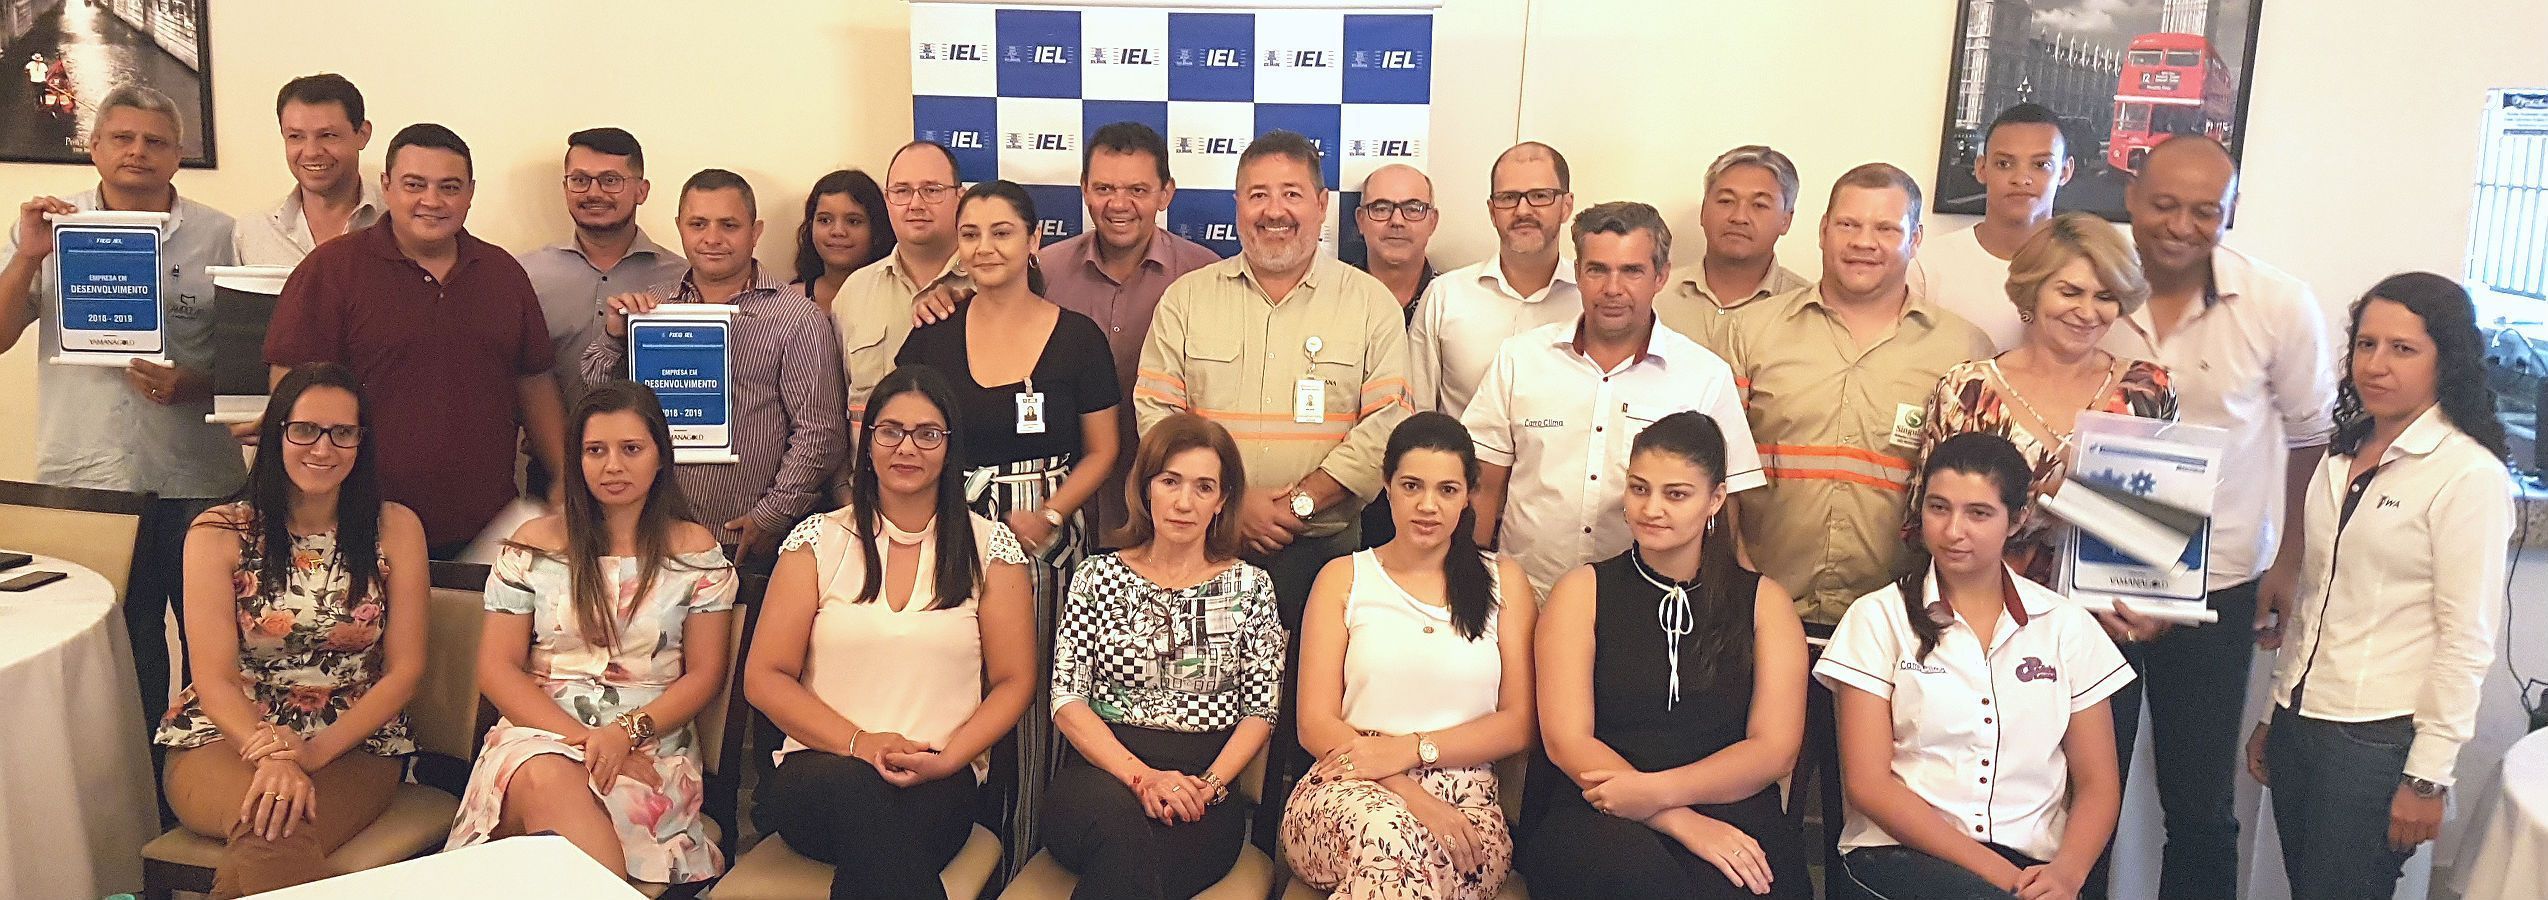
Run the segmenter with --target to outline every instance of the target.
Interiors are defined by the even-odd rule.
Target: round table
[[[2536,900],[2548,886],[2548,729],[2525,736],[2506,752],[2496,790],[2480,803],[2453,874],[2464,900]]]
[[[98,573],[59,559],[38,556],[32,563],[0,573],[0,580],[35,571],[60,571],[68,577],[21,593],[0,593],[0,699],[10,714],[0,731],[0,835],[0,896],[33,900],[89,900],[140,887],[139,849],[157,835],[156,801],[146,741],[136,728],[141,719],[129,647],[114,590]]]

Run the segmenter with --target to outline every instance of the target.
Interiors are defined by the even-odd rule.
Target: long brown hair
[[[568,422],[565,442],[568,458],[562,467],[567,541],[563,557],[569,569],[572,601],[584,640],[598,646],[616,646],[622,618],[606,588],[603,565],[612,545],[599,499],[593,495],[580,460],[587,427],[595,416],[618,412],[635,412],[646,421],[660,463],[638,514],[635,539],[640,571],[635,597],[647,597],[669,558],[673,523],[687,519],[687,507],[676,482],[669,426],[656,395],[648,388],[628,380],[613,380],[593,386],[582,396]]]
[[[1938,473],[1948,471],[1987,478],[1999,492],[2006,519],[2014,523],[2027,509],[2031,495],[2031,468],[2009,440],[1990,432],[1967,432],[1953,435],[1932,448],[1922,467],[1920,495],[1914,498],[1910,514],[1924,525],[1913,547],[1908,565],[1895,584],[1906,608],[1908,626],[1919,643],[1914,661],[1924,661],[1943,638],[1944,625],[1931,615],[1925,595],[1925,583],[1934,565],[1926,544],[1924,512],[1928,486],[1934,484]],[[2004,553],[2005,547],[1992,555],[1995,559]]]

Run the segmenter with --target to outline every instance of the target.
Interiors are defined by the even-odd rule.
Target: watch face
[[[1307,517],[1315,513],[1316,509],[1314,502],[1307,493],[1295,493],[1291,501],[1291,509],[1296,516]]]

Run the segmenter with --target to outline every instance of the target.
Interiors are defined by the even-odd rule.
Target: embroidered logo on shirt
[[[2378,502],[2375,508],[2385,509],[2388,508],[2401,508],[2402,504],[2397,500],[2391,497],[2384,495]]]
[[[1947,670],[1943,667],[1926,665],[1913,660],[1902,660],[1899,665],[1899,670],[1914,672],[1920,674],[1945,674]]]
[[[1533,418],[1525,420],[1521,423],[1524,428],[1557,428],[1564,427],[1565,423],[1563,419],[1547,418]]]
[[[2030,656],[2024,658],[2016,670],[2017,679],[2022,683],[2039,680],[2052,681],[2057,679],[2057,669],[2042,662],[2039,658]]]

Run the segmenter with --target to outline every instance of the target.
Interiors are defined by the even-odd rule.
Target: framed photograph
[[[11,0],[0,3],[0,110],[0,161],[89,165],[89,134],[96,106],[118,85],[135,82],[159,90],[177,103],[183,123],[182,166],[211,169],[216,163],[206,0]]]
[[[1932,209],[1940,213],[1981,214],[1986,201],[1973,173],[1990,121],[2010,106],[2029,101],[2052,109],[2059,117],[2075,173],[2055,198],[2057,209],[2094,212],[2114,221],[2126,221],[2122,190],[2151,148],[2174,134],[2205,134],[2223,142],[2235,158],[2242,148],[2261,0],[1955,0],[1959,6]]]

